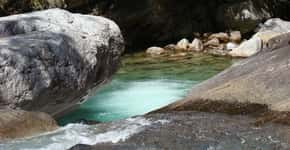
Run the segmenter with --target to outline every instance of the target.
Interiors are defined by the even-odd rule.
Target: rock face
[[[46,132],[54,130],[58,128],[56,121],[48,115],[44,113],[38,112],[28,112],[24,111],[8,110],[0,110],[1,115],[0,116],[0,140],[4,140],[17,138],[21,138],[34,135],[35,134],[42,132]]]
[[[109,80],[111,76],[118,68],[120,56],[124,48],[123,39],[120,31],[117,25],[113,22],[102,17],[74,14],[58,9],[49,9],[49,10],[0,18],[0,82],[0,108],[10,108],[46,112],[51,115],[56,116],[83,100],[82,98],[88,94],[87,90],[92,90],[96,87]]]
[[[207,32],[217,32],[229,30],[235,30],[242,31],[243,34],[253,31],[259,23],[271,17],[278,17],[286,19],[290,19],[289,10],[290,6],[289,1],[281,0],[212,0],[208,1],[202,0],[185,0],[181,2],[176,0],[118,0],[32,0],[1,0],[0,5],[1,14],[5,15],[55,7],[59,7],[75,11],[75,12],[90,13],[99,15],[103,15],[112,19],[121,27],[128,46],[133,48],[143,46],[145,48],[152,45],[161,45],[165,43],[170,43],[178,40],[182,37],[190,37],[194,32],[198,32],[202,33]]]
[[[283,48],[273,49],[266,49],[261,53],[253,57],[241,61],[235,64],[231,67],[218,75],[208,80],[193,88],[189,95],[183,100],[170,105],[158,111],[187,110],[194,110],[214,112],[224,112],[234,114],[260,113],[271,112],[290,112],[290,95],[289,91],[290,87],[290,82],[289,78],[290,74],[289,64],[290,50],[289,42],[288,45],[284,45]],[[289,124],[289,114],[284,115],[280,114],[269,117],[274,120]],[[277,40],[290,42],[290,33],[287,38],[286,36]]]

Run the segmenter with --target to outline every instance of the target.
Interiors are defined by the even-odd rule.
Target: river
[[[282,148],[288,149],[287,140],[282,133],[288,129],[287,127],[271,124],[264,127],[256,127],[249,124],[253,119],[241,116],[234,117],[221,114],[199,113],[175,113],[162,115],[155,115],[144,117],[140,116],[131,118],[132,116],[141,115],[166,105],[182,98],[195,85],[209,78],[225,69],[233,63],[232,59],[200,54],[194,54],[185,56],[157,57],[148,57],[143,53],[136,53],[123,56],[122,64],[120,69],[113,78],[112,82],[98,90],[94,96],[90,98],[77,109],[73,112],[58,120],[62,127],[56,131],[23,139],[19,139],[0,143],[0,150],[65,150],[70,148],[75,145],[80,144],[94,145],[108,142],[113,144],[124,141],[126,145],[116,145],[118,149],[127,148],[135,149],[137,145],[143,144],[143,148],[162,148],[162,146],[175,146],[178,148],[195,147],[198,149],[202,149],[246,148],[255,148],[259,147],[263,149]],[[91,120],[106,123],[93,125],[88,125],[77,123],[80,120]],[[107,147],[114,148],[114,145],[100,145]],[[161,141],[156,143],[155,140]]]
[[[192,86],[214,75],[228,67],[232,62],[230,58],[214,57],[209,55],[197,54],[193,54],[185,56],[157,57],[150,57],[143,53],[137,53],[133,54],[129,54],[123,57],[121,69],[115,75],[111,83],[110,83],[98,91],[94,96],[90,98],[75,111],[58,120],[62,125],[80,120],[91,120],[105,122],[127,118],[132,116],[141,115],[171,103],[182,98]]]

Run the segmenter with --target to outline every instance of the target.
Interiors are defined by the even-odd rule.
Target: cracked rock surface
[[[124,49],[123,38],[119,28],[114,22],[102,17],[77,14],[73,14],[67,11],[59,9],[50,9],[48,10],[0,18],[0,109],[7,108],[46,112],[53,116],[57,116],[74,106],[85,96],[97,86],[108,81],[113,73],[117,70],[120,60],[120,56]]]

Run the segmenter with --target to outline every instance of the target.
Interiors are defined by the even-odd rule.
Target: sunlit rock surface
[[[118,27],[113,21],[100,17],[77,14],[73,14],[67,11],[59,9],[49,9],[49,10],[0,18],[0,63],[1,61],[0,78],[1,82],[0,87],[0,108],[18,108],[28,110],[46,112],[54,116],[58,115],[82,101],[82,97],[86,96],[90,90],[110,80],[111,76],[118,68],[120,56],[124,47],[122,35]]]
[[[272,49],[268,49],[255,56],[236,63],[231,67],[223,72],[212,78],[194,87],[189,94],[184,100],[179,101],[157,111],[164,112],[178,110],[192,110],[212,112],[223,112],[233,114],[259,114],[262,120],[266,121],[272,121],[282,123],[289,124],[290,98],[289,100],[290,95],[289,91],[290,87],[290,82],[289,78],[290,72],[289,66],[290,46],[286,44],[289,40],[289,38],[282,38],[280,37],[278,42],[285,44],[283,48]]]

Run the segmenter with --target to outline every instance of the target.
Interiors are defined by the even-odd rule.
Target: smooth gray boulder
[[[0,108],[7,108],[46,112],[56,117],[78,104],[79,102],[84,100],[84,97],[100,85],[110,80],[113,73],[117,70],[119,63],[121,54],[124,49],[124,42],[119,28],[114,22],[102,17],[77,14],[73,14],[67,11],[59,9],[50,9],[48,10],[0,18]]]
[[[233,114],[262,114],[262,122],[272,120],[276,122],[290,124],[289,118],[290,114],[290,78],[289,80],[290,72],[290,33],[288,33],[278,39],[274,39],[282,43],[288,43],[280,47],[272,49],[268,49],[255,56],[238,62],[228,69],[214,77],[194,87],[186,98],[156,111],[156,112],[179,111],[189,110],[213,112],[223,112]]]

